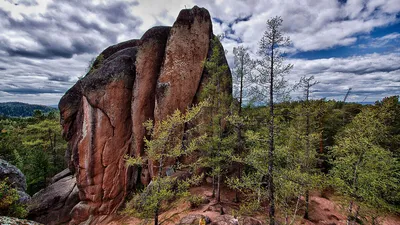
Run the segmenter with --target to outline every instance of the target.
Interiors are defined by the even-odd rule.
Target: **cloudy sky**
[[[68,0],[0,0],[0,102],[14,101],[50,105],[56,105],[63,94],[85,73],[89,61],[110,45],[123,41],[140,37],[148,29],[156,25],[172,25],[180,10],[197,5],[208,9],[213,19],[213,29],[215,34],[225,34],[223,44],[228,53],[229,62],[232,63],[232,48],[238,45],[248,47],[252,53],[257,53],[258,42],[264,30],[267,19],[277,15],[283,18],[283,31],[291,38],[293,45],[290,49],[287,61],[295,65],[288,78],[292,82],[305,75],[313,75],[320,82],[315,88],[313,97],[342,100],[348,88],[353,88],[348,100],[370,102],[381,99],[386,96],[400,95],[400,0],[394,0],[215,0],[146,0],[126,1],[112,0],[106,1]]]

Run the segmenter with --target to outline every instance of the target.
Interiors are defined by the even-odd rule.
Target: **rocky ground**
[[[40,225],[42,224],[33,221],[22,219],[20,219],[9,217],[0,216],[0,224],[3,225]]]
[[[159,218],[162,225],[197,225],[200,217],[209,217],[212,225],[227,225],[234,224],[234,218],[231,214],[233,209],[238,209],[238,204],[233,202],[234,196],[234,192],[227,190],[223,190],[224,195],[221,203],[217,203],[211,196],[212,187],[209,185],[196,187],[190,190],[192,194],[201,195],[207,199],[206,203],[195,209],[191,209],[189,202],[181,202],[176,205],[166,212],[162,213]],[[345,212],[344,210],[337,201],[338,197],[330,194],[322,196],[317,192],[313,192],[311,196],[310,213],[310,219],[306,220],[301,217],[302,212],[300,210],[294,224],[317,225],[346,225],[346,219]],[[245,217],[239,218],[239,225],[258,225],[265,224],[266,216],[261,214],[253,217]],[[143,221],[133,217],[125,216],[117,216],[110,224],[114,225],[141,224]],[[400,225],[400,215],[390,215],[378,219],[381,225]],[[220,215],[221,206],[226,214]],[[284,221],[282,217],[279,221]]]

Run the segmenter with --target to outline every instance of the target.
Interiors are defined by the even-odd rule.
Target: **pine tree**
[[[237,134],[237,145],[236,154],[244,154],[244,141],[245,143],[243,132],[244,134],[244,121],[242,117],[242,113],[243,101],[245,97],[250,97],[248,93],[244,90],[248,87],[252,71],[254,68],[254,61],[250,57],[248,52],[248,48],[244,48],[245,47],[241,46],[233,48],[234,58],[234,74],[233,79],[235,86],[234,96],[238,99],[237,116],[230,119],[230,122],[235,126]],[[243,167],[242,163],[238,163],[238,179],[241,180],[242,168]],[[239,202],[239,192],[237,189],[235,197],[235,202]]]
[[[274,133],[275,129],[274,125],[275,113],[274,108],[275,98],[282,99],[287,95],[287,82],[284,77],[291,69],[293,66],[290,64],[284,65],[283,60],[283,54],[279,49],[290,44],[290,39],[284,36],[281,30],[282,22],[283,21],[281,17],[275,17],[267,21],[267,29],[264,33],[260,42],[259,50],[258,52],[261,58],[257,63],[258,77],[256,77],[257,86],[254,86],[262,99],[267,100],[269,107],[269,121],[268,154],[265,158],[268,163],[268,176],[269,206],[269,213],[270,225],[275,225],[275,194],[274,171],[274,155],[275,145],[274,141],[275,135]]]
[[[310,98],[311,88],[319,82],[314,81],[314,76],[309,77],[302,77],[298,85],[304,93],[305,98],[302,109],[305,109],[305,128],[306,126],[305,135],[306,142],[305,149],[305,156],[306,154],[305,162],[302,166],[306,172],[311,172],[311,170],[315,168],[315,152],[312,147],[311,142],[311,137],[312,129],[310,120],[312,116],[311,113],[311,109]],[[304,218],[307,219],[309,218],[309,189],[306,189],[305,194],[305,211]]]

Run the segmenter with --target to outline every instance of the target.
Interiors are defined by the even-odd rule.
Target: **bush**
[[[192,208],[196,208],[200,206],[200,205],[204,203],[204,201],[203,197],[202,197],[198,195],[190,195],[188,198],[189,204],[190,202],[190,207]]]
[[[19,196],[18,191],[14,188],[12,188],[8,182],[8,178],[6,178],[6,179],[0,182],[0,215],[5,216],[9,216],[14,217],[23,218],[27,216],[27,211],[25,205],[20,204],[19,201]]]

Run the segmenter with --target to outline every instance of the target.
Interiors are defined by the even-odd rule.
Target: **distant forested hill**
[[[35,109],[36,110],[40,110],[44,113],[45,113],[56,110],[57,109],[47,106],[30,104],[18,102],[6,102],[4,103],[0,103],[0,115],[4,116],[13,117],[25,117],[32,116]]]

